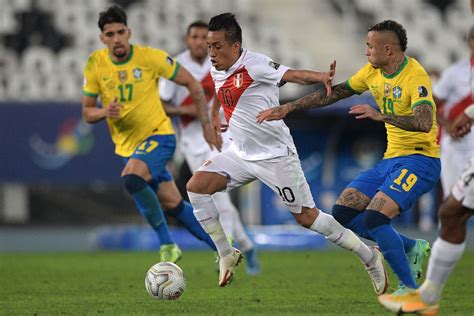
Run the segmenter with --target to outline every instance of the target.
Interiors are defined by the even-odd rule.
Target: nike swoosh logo
[[[413,263],[413,264],[417,264],[418,255],[416,255],[415,258],[414,262]]]
[[[402,192],[402,191],[392,185],[390,185],[390,187],[393,191],[394,190],[398,192]]]
[[[110,77],[103,77],[102,80],[105,81],[106,81],[110,79]]]

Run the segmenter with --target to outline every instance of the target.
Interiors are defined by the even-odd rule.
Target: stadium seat
[[[26,75],[30,74],[37,75],[43,75],[45,76],[54,74],[56,72],[55,61],[55,57],[52,51],[48,48],[38,46],[34,46],[26,49],[23,55],[22,61],[23,69],[23,73]]]

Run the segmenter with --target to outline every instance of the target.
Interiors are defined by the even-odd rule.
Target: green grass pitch
[[[149,297],[144,286],[144,278],[146,270],[157,261],[157,254],[149,252],[126,252],[11,254],[0,254],[0,315],[221,315],[253,315],[257,314],[276,315],[345,315],[391,315],[378,305],[368,277],[362,266],[354,255],[344,251],[272,252],[261,252],[262,274],[256,278],[246,275],[244,262],[238,269],[232,284],[225,288],[217,287],[217,276],[212,252],[193,252],[187,251],[179,263],[187,277],[187,289],[178,301],[158,301]],[[474,251],[468,251],[458,265],[444,290],[440,315],[472,315],[474,308]],[[391,272],[391,290],[397,285]]]

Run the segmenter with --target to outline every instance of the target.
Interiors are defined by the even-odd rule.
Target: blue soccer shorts
[[[168,135],[154,135],[149,137],[138,145],[132,155],[132,156],[123,159],[126,164],[130,158],[138,159],[144,162],[147,166],[152,176],[151,186],[156,189],[161,182],[168,182],[173,180],[173,178],[166,166],[173,156],[176,148],[176,139],[175,135],[172,134]]]
[[[361,173],[346,187],[349,188],[354,188],[372,198],[378,191],[382,191],[398,204],[402,212],[411,208],[422,195],[428,192],[437,184],[440,174],[441,166],[440,159],[417,154],[410,155],[384,159],[371,169]]]

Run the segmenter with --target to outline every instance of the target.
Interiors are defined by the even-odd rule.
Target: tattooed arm
[[[373,108],[367,104],[356,105],[352,107],[349,112],[351,114],[355,114],[357,119],[369,118],[373,120],[387,123],[398,127],[404,130],[416,132],[423,132],[427,133],[431,130],[433,122],[433,109],[431,104],[427,103],[423,103],[417,106],[416,106],[411,116],[406,116],[383,114]]]
[[[261,123],[265,121],[279,120],[284,118],[289,113],[296,110],[315,108],[321,108],[329,105],[337,101],[348,97],[354,94],[354,92],[347,88],[346,83],[344,82],[332,87],[332,94],[328,95],[325,90],[321,89],[301,98],[283,105],[262,111],[257,117],[257,122]]]

